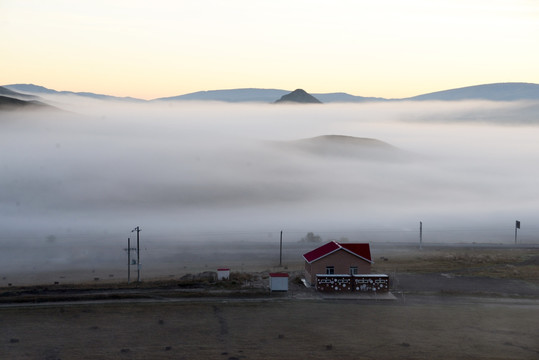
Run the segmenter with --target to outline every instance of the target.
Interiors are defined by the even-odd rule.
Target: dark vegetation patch
[[[74,284],[57,284],[46,286],[25,286],[0,289],[0,303],[32,303],[65,301],[139,299],[162,297],[169,298],[217,297],[222,296],[232,297],[259,296],[267,295],[267,291],[261,275],[246,273],[231,273],[228,280],[217,281],[215,272],[204,272],[196,275],[188,274],[177,280],[173,279],[126,283],[96,283]]]

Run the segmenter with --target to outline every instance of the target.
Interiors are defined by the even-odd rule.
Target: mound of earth
[[[298,151],[307,153],[319,157],[330,157],[353,158],[368,160],[400,160],[406,157],[405,152],[385,142],[376,139],[339,135],[324,135],[315,137],[277,143],[279,147],[288,151]]]

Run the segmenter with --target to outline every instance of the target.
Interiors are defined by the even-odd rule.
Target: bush
[[[322,238],[318,235],[316,235],[312,232],[309,232],[305,237],[301,239],[301,242],[312,243],[318,243],[322,242]]]

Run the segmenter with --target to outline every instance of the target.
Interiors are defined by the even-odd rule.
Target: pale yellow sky
[[[361,96],[404,97],[451,88],[495,82],[539,82],[539,0],[382,0],[378,1],[348,0],[277,0],[267,1],[245,0],[148,0],[0,0],[0,31],[2,35],[0,85],[15,83],[32,83],[59,90],[85,91],[149,99],[206,90],[253,87],[288,89],[302,88],[313,93],[342,91]]]

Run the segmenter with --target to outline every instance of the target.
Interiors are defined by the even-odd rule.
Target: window
[[[355,275],[358,274],[358,267],[356,266],[350,266],[350,273],[351,275]]]
[[[326,274],[334,274],[335,272],[334,266],[327,266],[326,269]]]

